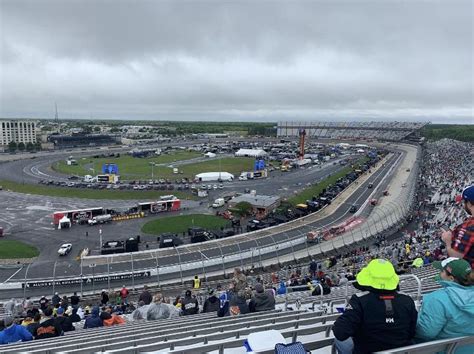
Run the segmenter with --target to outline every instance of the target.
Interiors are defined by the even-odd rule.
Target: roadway
[[[301,236],[301,230],[294,228],[286,232],[278,233],[256,239],[241,237],[239,243],[232,242],[230,238],[217,243],[218,247],[203,244],[200,251],[195,251],[194,246],[184,246],[178,248],[179,255],[176,250],[167,250],[160,255],[159,262],[160,267],[218,257],[222,254],[226,255],[249,251],[258,247],[262,248],[272,244]],[[349,217],[348,208],[354,204],[362,204],[369,196],[372,191],[367,188],[368,182],[376,185],[382,183],[382,189],[388,185],[389,180],[382,181],[385,175],[399,157],[397,153],[389,159],[387,163],[374,173],[342,204],[337,208],[333,214],[313,223],[308,227],[321,228],[337,224]],[[56,277],[79,275],[81,271],[80,267],[76,262],[68,260],[61,261],[54,266],[54,262],[50,260],[37,262],[28,269],[27,278],[42,278],[55,272]],[[252,262],[257,264],[264,257],[280,257],[295,250],[306,247],[306,245],[295,245],[293,249],[281,249],[273,254],[255,256]],[[156,267],[155,259],[146,261],[135,262],[134,269],[150,269]],[[131,271],[130,263],[108,265],[110,272]],[[103,265],[83,270],[83,274],[91,274],[91,270],[97,274],[107,272],[107,267]],[[11,281],[21,281],[25,276],[26,269],[22,269],[12,276]],[[29,288],[27,293],[31,296],[40,295],[44,288]],[[160,274],[161,281],[176,279],[178,275],[174,274]],[[221,266],[208,267],[205,272],[217,271]],[[120,286],[124,279],[110,282],[112,286]],[[225,267],[240,266],[239,261],[230,264],[226,262]],[[196,271],[183,271],[182,276],[186,277],[191,275]],[[104,226],[104,234],[112,233],[113,223],[108,231]],[[92,282],[84,285],[85,290],[91,290]],[[69,291],[70,287],[55,287],[63,291]],[[151,281],[146,278],[136,281]]]

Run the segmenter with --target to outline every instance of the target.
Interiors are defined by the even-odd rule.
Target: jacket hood
[[[99,308],[97,307],[93,307],[91,311],[92,316],[98,316],[99,314]]]
[[[444,287],[446,293],[450,299],[455,305],[459,310],[467,312],[474,316],[474,286],[466,287],[459,284],[455,282],[449,281],[444,281],[442,280],[438,282]]]

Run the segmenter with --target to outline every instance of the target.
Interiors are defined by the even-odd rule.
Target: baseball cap
[[[472,185],[467,187],[462,191],[461,198],[462,200],[467,201],[474,202],[474,185]]]
[[[57,314],[60,315],[64,313],[64,308],[63,307],[59,307],[57,310]]]
[[[471,272],[471,268],[470,264],[466,260],[453,257],[450,257],[442,261],[433,262],[433,267],[440,270],[445,270],[456,278],[461,280],[465,280],[470,273]]]
[[[397,287],[399,282],[399,278],[395,271],[393,265],[388,261],[384,259],[374,259],[365,267],[358,273],[356,279],[358,284],[362,286],[367,286],[371,287],[375,289],[384,290],[395,290]]]

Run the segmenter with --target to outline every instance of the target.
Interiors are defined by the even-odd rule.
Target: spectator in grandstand
[[[80,322],[81,320],[81,318],[79,314],[78,315],[78,311],[79,309],[77,308],[72,308],[72,313],[70,317],[70,318],[73,323]]]
[[[201,285],[201,280],[200,280],[198,275],[195,275],[193,281],[193,289],[198,290],[196,289],[200,289]]]
[[[51,301],[52,305],[55,306],[59,304],[61,300],[60,296],[59,296],[58,292],[55,292],[55,293],[52,298]]]
[[[105,310],[101,312],[100,317],[102,320],[104,326],[110,326],[124,324],[125,320],[119,315],[113,312],[111,307],[110,306],[103,309]],[[105,314],[104,315],[104,316],[101,315]]]
[[[109,296],[106,290],[104,288],[101,292],[101,303],[102,305],[106,305],[109,301]]]
[[[13,343],[21,341],[29,341],[33,339],[33,337],[29,331],[23,326],[16,324],[11,316],[6,316],[3,321],[4,321],[4,329],[0,333],[0,344],[6,344]]]
[[[11,315],[13,312],[14,307],[15,309],[15,299],[12,298],[3,304],[3,308],[4,308],[7,315]]]
[[[272,292],[266,291],[261,283],[255,285],[255,294],[251,299],[249,303],[249,312],[257,312],[271,310],[275,310],[275,299]]]
[[[139,302],[142,301],[143,301],[146,306],[152,302],[152,296],[148,289],[148,287],[149,286],[145,285],[142,292],[139,297]]]
[[[73,308],[77,308],[79,305],[80,298],[77,294],[77,292],[74,292],[72,296],[70,298],[70,303]]]
[[[66,332],[75,330],[75,328],[71,320],[68,316],[66,316],[64,312],[65,312],[63,307],[59,307],[57,311],[56,323],[60,326],[63,332]]]
[[[442,261],[434,262],[433,266],[441,271],[438,280],[443,288],[423,296],[423,303],[418,318],[416,334],[416,338],[425,341],[452,338],[462,336],[470,336],[474,335],[474,271],[466,260],[452,257]],[[474,353],[474,345],[461,351],[456,350],[456,353]]]
[[[38,327],[33,335],[37,339],[41,339],[55,337],[62,335],[63,333],[62,329],[56,321],[55,317],[52,317],[53,313],[53,308],[49,305],[45,310],[42,318]]]
[[[203,308],[203,313],[213,312],[217,312],[218,311],[220,307],[220,303],[219,298],[216,297],[214,289],[210,289],[208,293],[209,296],[204,303]]]
[[[278,290],[277,288],[277,293],[280,295],[286,294],[287,290],[286,284],[284,280],[282,280],[279,285]]]
[[[317,262],[313,259],[312,259],[309,266],[309,270],[311,274],[312,277],[315,277],[316,275],[316,274],[318,267]]]
[[[120,291],[120,295],[122,303],[126,305],[128,305],[128,298],[129,292],[125,285],[123,285]]]
[[[461,224],[455,227],[454,230],[446,230],[442,232],[441,237],[446,246],[447,253],[449,257],[463,258],[470,263],[471,267],[474,267],[474,189],[474,185],[471,185],[463,190],[461,197],[464,202],[464,208],[469,217]]]
[[[412,344],[412,340],[415,335],[417,315],[415,305],[411,297],[397,292],[399,279],[391,263],[383,259],[375,259],[359,272],[356,279],[355,287],[365,291],[353,295],[343,314],[337,319],[333,327],[333,331],[336,338],[335,343],[339,353],[343,354],[350,353],[367,353],[399,347]]]
[[[317,296],[321,294],[321,287],[322,287],[323,291],[323,295],[327,295],[331,293],[331,289],[329,285],[327,283],[325,278],[322,278],[319,283],[322,286],[315,285],[313,285],[314,290],[313,288],[311,295],[313,296]]]
[[[245,290],[238,291],[240,292],[234,294],[231,298],[229,302],[229,310],[227,315],[234,316],[241,314],[245,314],[250,312],[246,299],[246,294]]]
[[[84,329],[91,328],[101,327],[103,326],[103,322],[99,316],[99,308],[98,306],[94,306],[91,311],[90,315],[86,317],[84,325]]]
[[[177,296],[174,301],[173,304],[177,309],[181,311],[182,309],[182,300],[181,296]]]
[[[199,305],[197,300],[192,294],[191,290],[186,290],[184,299],[182,301],[182,314],[183,316],[197,314],[199,311]]]
[[[64,295],[60,302],[60,306],[65,310],[67,309],[69,305],[69,301],[67,296],[65,295]]]
[[[33,321],[32,323],[31,323],[26,327],[29,332],[33,335],[37,332],[36,331],[40,324],[41,318],[41,314],[38,313],[34,316]]]
[[[44,296],[42,296],[39,301],[40,309],[44,312],[48,306],[49,304],[49,300]]]
[[[233,287],[234,292],[238,292],[241,290],[246,288],[247,286],[246,276],[243,274],[240,268],[235,268],[234,271],[234,275],[232,281],[234,288]]]

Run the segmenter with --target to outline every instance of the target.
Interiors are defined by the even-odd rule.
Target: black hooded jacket
[[[337,339],[342,341],[352,337],[354,342],[354,354],[375,352],[413,344],[416,329],[417,313],[414,302],[409,296],[395,291],[384,291],[375,289],[368,287],[361,287],[356,284],[355,287],[364,291],[353,295],[350,300],[345,312],[338,318],[334,324],[333,329],[334,334]]]

